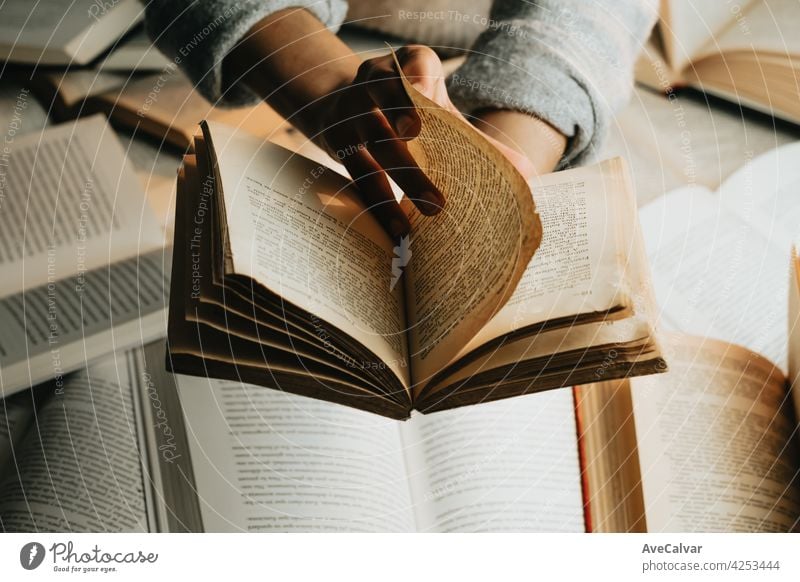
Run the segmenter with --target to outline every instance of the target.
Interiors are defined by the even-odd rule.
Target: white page
[[[72,376],[41,405],[35,421],[18,452],[18,474],[9,475],[0,487],[0,529],[8,531],[73,531],[77,532],[146,531],[146,514],[142,475],[127,358],[111,357]]]
[[[636,87],[631,101],[625,109],[616,116],[607,140],[601,149],[600,160],[620,155],[629,162],[640,206],[661,196],[665,192],[687,185],[697,185],[713,190],[754,156],[771,150],[794,140],[796,136],[788,131],[775,131],[771,124],[743,117],[739,111],[711,107],[700,97],[682,94],[676,98],[665,99],[664,95]]]
[[[640,214],[657,297],[665,327],[697,335],[713,337],[742,345],[764,355],[786,370],[788,260],[793,230],[800,221],[800,209],[794,199],[800,179],[800,145],[790,144],[766,154],[746,165],[727,180],[716,194],[699,188],[688,188],[674,191],[640,209]]]
[[[751,54],[755,52],[767,54],[772,53],[780,55],[787,59],[800,55],[800,36],[796,33],[800,27],[800,7],[795,0],[758,0],[753,2],[740,14],[736,14],[736,24],[728,27],[713,39],[713,43],[708,43],[699,56],[717,53],[731,53],[735,51],[743,51]]]
[[[427,415],[415,416],[401,428],[419,531],[471,532],[478,531],[560,531],[583,532],[585,528],[573,399],[571,389],[562,389]]]
[[[750,0],[741,0],[735,6],[726,2],[711,2],[707,0],[666,0],[662,3],[668,14],[666,22],[662,21],[662,34],[667,38],[668,62],[675,70],[680,71],[694,59],[699,51],[710,42],[736,18],[735,10],[743,8]]]
[[[20,394],[0,400],[0,481],[12,474],[15,470],[14,446],[22,440],[35,414],[33,397],[29,394]]]
[[[7,144],[9,151],[0,170],[0,266],[5,274],[0,280],[0,299],[22,290],[37,287],[163,246],[163,235],[156,219],[146,201],[141,185],[118,140],[102,116],[94,116],[76,122],[57,126],[40,134],[25,136]]]
[[[254,386],[178,375],[178,385],[205,531],[387,531],[486,530],[584,531],[581,483],[571,391],[567,389],[428,416],[417,416],[405,424],[341,406]],[[426,497],[427,478],[445,474],[454,477],[440,491]],[[450,512],[446,521],[437,522],[434,512]],[[432,437],[438,444],[439,457],[433,456]],[[451,451],[454,459],[441,459],[441,453]]]
[[[80,277],[69,278],[0,299],[0,395],[5,396],[49,379],[62,382],[65,375],[114,350],[121,350],[166,335],[167,303],[169,263],[167,251],[156,251],[91,271]]]
[[[0,59],[26,63],[47,64],[86,64],[110,46],[131,27],[141,20],[144,7],[136,0],[6,0],[0,4]]]
[[[288,394],[263,387],[177,375],[203,523],[205,531],[414,531],[413,515],[396,421],[337,405]]]

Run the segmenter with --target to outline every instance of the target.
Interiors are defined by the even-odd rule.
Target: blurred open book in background
[[[661,91],[670,91],[672,87],[690,86],[704,92],[794,123],[800,123],[800,102],[797,98],[800,85],[798,78],[800,54],[800,37],[796,34],[800,26],[800,5],[794,0],[745,0],[741,2],[703,2],[679,0],[662,0],[660,20],[637,65],[635,74],[638,82]]]

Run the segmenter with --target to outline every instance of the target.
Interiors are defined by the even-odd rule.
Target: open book
[[[800,144],[793,143],[771,151],[747,163],[724,182],[716,192],[694,186],[673,191],[643,207],[640,215],[658,303],[661,309],[660,323],[662,328],[736,343],[764,356],[785,371],[787,359],[786,311],[787,307],[788,253],[796,240],[800,216],[797,193],[800,182]]]
[[[539,177],[531,183],[541,218],[536,214],[530,188],[509,162],[470,126],[408,87],[422,118],[421,136],[407,143],[416,160],[447,198],[446,209],[431,219],[410,208],[412,233],[399,244],[389,238],[365,209],[348,180],[317,163],[219,124],[205,123],[179,175],[170,313],[168,365],[176,371],[248,381],[353,406],[396,418],[407,418],[412,409],[429,412],[597,379],[658,372],[665,368],[651,326],[648,270],[637,226],[634,198],[624,165],[619,158],[591,167]]]
[[[173,62],[159,73],[134,75],[114,71],[79,70],[60,72],[45,71],[34,76],[32,86],[38,97],[52,112],[57,119],[65,120],[100,112],[105,113],[114,124],[152,137],[184,152],[190,147],[199,122],[205,119],[221,122],[265,138],[274,139],[291,129],[279,115],[265,103],[249,107],[226,109],[213,106],[195,90],[190,80],[178,70]]]
[[[66,378],[63,388],[45,385],[0,402],[0,531],[253,531],[584,531],[572,393],[569,389],[555,390],[518,401],[502,401],[430,416],[418,416],[405,424],[337,405],[235,382],[168,374],[163,368],[163,341],[140,350],[112,356]]]
[[[742,2],[687,2],[683,0],[662,0],[661,19],[636,68],[636,81],[663,91],[676,86],[688,85],[762,112],[800,124],[800,103],[797,98],[796,62],[800,55],[800,42],[795,32],[800,26],[800,11],[794,0],[746,0]]]
[[[709,531],[800,531],[800,448],[797,437],[799,408],[793,407],[788,380],[782,371],[764,357],[735,344],[680,334],[666,336],[664,350],[671,367],[667,374],[578,387],[576,392],[587,507],[587,528],[591,531],[639,531],[662,532]],[[793,346],[796,359],[800,346]]]
[[[787,258],[800,221],[795,197],[800,180],[800,147],[793,143],[748,162],[714,193],[695,187],[672,192],[642,208],[641,214],[663,327],[674,330],[663,348],[671,368],[667,374],[578,388],[578,413],[590,529],[597,531],[787,531],[800,528],[800,449],[797,438],[800,403],[796,378],[800,365],[800,268],[794,254],[790,270]]]
[[[161,336],[165,331],[166,288],[162,230],[146,200],[140,182],[116,136],[101,115],[72,123],[56,126],[9,141],[0,174],[0,267],[3,271],[0,290],[0,394],[5,395],[52,377],[59,377],[114,348]]]
[[[792,438],[792,415],[779,401],[786,393],[780,374],[759,355],[715,341],[681,338],[666,345],[675,365],[668,374],[633,379],[634,389],[612,389],[611,383],[573,391],[567,388],[430,415],[416,415],[405,424],[345,407],[240,382],[170,374],[163,369],[163,342],[101,361],[66,379],[61,390],[50,384],[3,400],[0,418],[0,529],[7,531],[249,531],[374,531],[415,532],[530,531],[548,532],[637,531],[644,530],[642,484],[627,465],[642,466],[648,507],[646,527],[651,531],[789,531],[800,518],[797,476],[800,458]],[[635,427],[639,450],[631,455],[630,434]]]
[[[117,71],[129,73],[143,71],[162,71],[166,68],[171,67],[174,63],[156,48],[148,36],[143,24],[132,30],[116,44],[110,52],[100,57],[95,68],[99,72],[110,72]]]
[[[138,438],[144,428],[137,425],[135,394],[131,388],[139,379],[127,375],[136,369],[130,361],[134,351],[115,358],[113,354],[79,372],[0,400],[0,531],[61,531],[66,532],[147,531],[145,490]]]
[[[111,46],[142,19],[144,9],[139,0],[117,0],[109,1],[87,0],[7,0],[0,5],[0,59],[18,63],[41,65],[85,65],[92,61]]]

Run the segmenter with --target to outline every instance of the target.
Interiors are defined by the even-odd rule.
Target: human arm
[[[613,114],[627,102],[631,91],[633,64],[657,17],[658,0],[538,0],[534,3],[514,0],[494,0],[490,16],[490,24],[474,44],[465,62],[448,80],[448,92],[455,105],[486,132],[516,146],[533,160],[544,156],[538,167],[549,165],[557,148],[548,146],[553,134],[537,134],[542,121],[567,138],[566,148],[558,166],[578,165],[594,153],[606,132]]]
[[[265,99],[286,118],[345,165],[357,183],[366,203],[393,235],[404,234],[408,228],[407,219],[395,202],[386,174],[394,180],[423,213],[433,214],[446,204],[441,195],[408,153],[403,139],[413,137],[419,132],[419,119],[404,91],[391,57],[380,57],[363,63],[309,10],[289,8],[270,13],[251,25],[225,53],[218,47],[233,35],[230,31],[208,39],[211,54],[191,53],[183,64],[206,97],[235,103],[254,98]],[[448,99],[440,60],[427,47],[406,47],[397,52],[405,75],[425,94],[441,105],[457,112]],[[172,20],[182,23],[170,34],[163,21],[169,16],[158,12],[153,18],[160,18],[164,37],[186,37],[185,13],[178,12]],[[525,157],[498,143],[498,147],[525,173],[530,174],[530,165]],[[240,30],[239,13],[222,8],[228,20],[220,21],[218,31],[227,27]],[[181,54],[179,42],[173,39],[159,43],[163,50]],[[214,16],[210,12],[204,19],[192,14],[195,28]],[[190,11],[200,6],[207,10],[207,3],[200,2],[185,8]],[[159,39],[158,26],[151,25],[151,36]],[[203,73],[201,65],[209,69]]]

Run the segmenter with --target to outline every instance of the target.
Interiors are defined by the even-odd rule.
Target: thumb
[[[397,54],[403,73],[412,85],[425,96],[435,101],[437,96],[441,94],[441,90],[444,86],[444,75],[441,61],[434,51],[428,47],[420,45],[410,45],[400,49]]]

